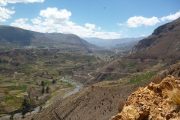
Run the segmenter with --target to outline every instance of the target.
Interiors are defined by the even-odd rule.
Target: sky
[[[155,28],[161,25],[174,20],[180,17],[180,0],[0,0],[0,25],[8,25],[22,28],[34,31],[46,33],[54,33],[52,32],[61,33],[70,33],[75,34],[83,38],[91,37],[95,37],[105,39],[111,39],[133,37],[138,37],[147,36],[151,34]]]

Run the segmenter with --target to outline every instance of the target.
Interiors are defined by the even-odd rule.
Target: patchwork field
[[[55,49],[49,50],[45,49],[27,50],[23,50],[17,49],[19,50],[4,51],[0,53],[0,98],[1,102],[0,103],[0,113],[1,115],[9,113],[17,112],[18,111],[22,111],[24,107],[24,102],[30,104],[31,108],[38,106],[44,103],[51,97],[55,94],[57,90],[68,88],[67,89],[73,89],[74,85],[67,81],[61,80],[69,76],[71,79],[73,75],[77,71],[82,72],[80,71],[86,72],[86,71],[95,69],[99,63],[100,59],[91,55],[80,54],[76,53],[61,53],[61,51]]]

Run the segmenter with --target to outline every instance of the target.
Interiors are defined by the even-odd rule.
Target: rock
[[[11,115],[10,117],[10,115],[5,115],[7,116],[0,117],[0,120],[10,120]]]
[[[112,118],[111,120],[158,120],[180,120],[180,79],[172,76],[167,76],[169,77],[164,78],[160,84],[158,84],[150,83],[147,87],[143,88],[139,88],[136,92],[132,93],[131,96],[129,96],[127,101],[122,110],[122,111]]]
[[[22,115],[21,113],[18,113],[14,115],[13,120],[21,120],[23,116]]]

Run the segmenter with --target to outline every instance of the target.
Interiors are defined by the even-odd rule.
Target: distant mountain
[[[25,30],[18,28],[7,26],[0,26],[0,40],[1,44],[0,44],[2,48],[2,45],[7,44],[7,46],[10,45],[23,46],[27,46],[31,45],[32,38],[33,40],[34,38],[34,34],[36,33],[31,31]]]
[[[43,33],[35,32],[14,27],[8,26],[0,26],[0,48],[11,47],[11,48],[22,47],[29,47],[50,48],[58,48],[64,50],[77,51],[81,51],[90,52],[99,48],[94,45],[91,44],[79,37],[75,35],[71,34],[53,33]]]
[[[168,58],[172,59],[173,58],[180,59],[180,18],[174,21],[161,26],[154,30],[154,32],[148,37],[140,41],[135,47],[132,53],[133,53],[134,56],[139,57],[159,58]]]
[[[144,38],[140,37],[138,38],[129,38],[115,39],[107,39],[93,38],[85,38],[85,40],[92,44],[102,47],[107,48],[118,48],[120,46],[121,47],[123,45],[133,44],[136,43],[142,39]]]

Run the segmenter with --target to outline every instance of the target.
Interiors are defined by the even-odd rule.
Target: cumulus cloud
[[[165,16],[161,18],[160,17],[161,21],[171,21],[176,19],[180,17],[180,11],[176,12],[175,14],[171,14],[167,16]]]
[[[37,2],[41,3],[45,1],[46,0],[0,0],[0,6],[5,6],[10,3],[10,4],[21,3],[37,3]]]
[[[50,8],[46,8],[48,9],[42,10],[40,12],[40,16],[45,18],[55,20],[62,21],[69,20],[70,16],[72,15],[71,12],[65,9]]]
[[[160,22],[158,18],[156,17],[147,18],[142,16],[133,16],[135,17],[130,17],[127,21],[128,28],[129,27],[134,27],[147,26],[151,26],[155,25]]]
[[[2,7],[0,7],[0,23],[3,22],[4,22],[8,19],[12,17],[11,16],[15,13],[15,11]]]
[[[0,23],[3,22],[7,21],[6,20],[11,18],[11,17],[15,12],[15,11],[6,7],[7,4],[24,3],[37,3],[37,2],[41,3],[45,1],[46,0],[0,0]]]
[[[99,27],[94,24],[90,23],[85,23],[84,25],[80,25],[72,21],[71,20],[70,18],[72,14],[71,12],[65,9],[60,9],[53,7],[55,8],[48,8],[40,11],[39,16],[36,16],[38,17],[32,19],[22,18],[16,20],[12,23],[10,24],[13,26],[20,27],[22,28],[40,32],[42,32],[47,33],[45,32],[51,33],[55,32],[60,33],[70,33],[78,35],[82,37],[95,37],[107,39],[113,38],[111,39],[119,38],[121,37],[120,33],[114,32],[110,32],[104,31]]]
[[[144,26],[153,26],[158,24],[159,23],[167,22],[175,20],[180,17],[180,11],[176,12],[176,13],[161,17],[151,17],[147,18],[149,17],[138,16],[134,16],[129,18],[126,22],[126,24],[118,23],[119,26],[127,25],[128,27],[133,28]]]

